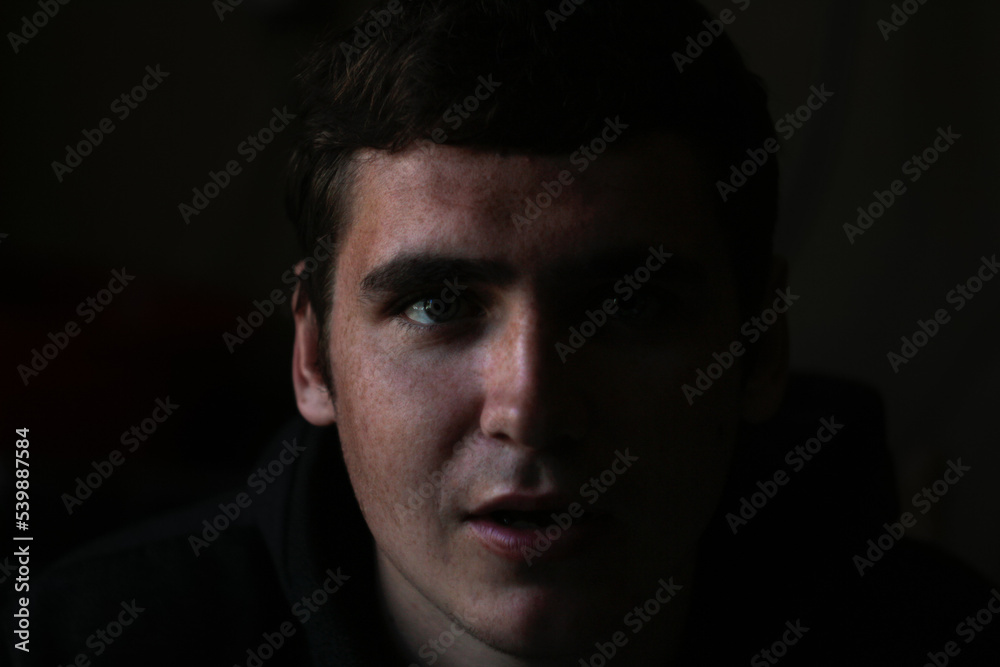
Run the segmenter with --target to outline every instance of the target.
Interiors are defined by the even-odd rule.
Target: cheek
[[[385,337],[342,325],[338,342],[332,345],[331,354],[336,395],[337,424],[346,463],[359,503],[376,538],[381,539],[387,531],[432,537],[439,524],[437,513],[448,465],[458,446],[467,437],[473,409],[474,389],[465,382],[470,375],[460,355],[434,360],[413,360],[420,355],[402,354],[394,331]]]
[[[641,457],[628,481],[631,506],[645,508],[629,519],[634,522],[632,534],[642,541],[639,551],[673,557],[691,558],[697,541],[707,524],[722,493],[729,470],[739,422],[741,364],[737,361],[690,404],[682,389],[685,383],[694,383],[697,369],[712,359],[713,348],[722,350],[729,340],[722,340],[717,346],[714,337],[712,341],[688,347],[665,348],[635,361],[620,359],[617,373],[606,368],[602,375],[610,380],[604,387],[605,400],[611,399],[615,408],[601,425],[600,435],[603,440],[631,447],[633,455]]]

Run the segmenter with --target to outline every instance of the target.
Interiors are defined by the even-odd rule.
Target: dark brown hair
[[[772,158],[724,204],[714,183],[729,180],[731,166],[746,161],[748,149],[759,149],[774,133],[764,89],[725,34],[714,36],[707,26],[714,18],[694,0],[546,0],[392,0],[364,13],[348,30],[323,37],[307,58],[299,79],[301,132],[290,163],[287,208],[304,250],[310,252],[319,238],[329,235],[335,247],[344,224],[356,153],[363,149],[401,151],[443,129],[447,144],[551,154],[569,154],[598,135],[608,116],[629,124],[625,142],[640,140],[643,132],[670,131],[691,138],[702,148],[712,179],[704,184],[719,203],[719,216],[728,229],[746,311],[756,307],[767,279],[777,207],[777,164]],[[335,255],[303,280],[304,294],[312,306],[321,329],[322,372],[330,384],[327,351]],[[471,94],[482,75],[503,82],[458,128],[444,122],[447,109]],[[688,47],[703,32],[714,38],[697,56],[686,61],[675,57],[699,53]]]

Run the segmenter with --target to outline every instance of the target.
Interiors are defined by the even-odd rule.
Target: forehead
[[[360,271],[399,254],[437,254],[504,261],[527,272],[584,254],[657,241],[707,264],[725,263],[727,258],[710,186],[696,148],[690,142],[672,135],[656,135],[635,144],[611,149],[591,160],[581,153],[552,156],[499,152],[435,144],[394,154],[371,151],[361,155],[340,260],[346,272]]]

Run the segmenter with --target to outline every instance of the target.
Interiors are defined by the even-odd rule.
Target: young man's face
[[[334,390],[332,402],[321,392],[307,318],[300,317],[295,366],[300,409],[313,424],[336,423],[353,486],[377,546],[381,582],[391,606],[425,616],[426,640],[438,637],[433,615],[458,617],[471,636],[505,652],[523,655],[574,655],[619,630],[631,637],[639,620],[625,615],[655,595],[661,580],[690,587],[697,542],[722,490],[741,414],[754,417],[741,380],[747,371],[741,358],[690,405],[681,388],[740,337],[739,293],[729,248],[693,147],[665,134],[602,155],[583,172],[569,158],[505,155],[445,146],[374,155],[361,166],[336,271],[329,346]],[[527,216],[525,198],[547,205],[528,226],[517,226],[511,215]],[[574,179],[553,197],[562,169]]]

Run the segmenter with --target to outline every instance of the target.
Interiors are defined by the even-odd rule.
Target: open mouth
[[[594,511],[587,511],[576,504],[571,515],[567,509],[557,510],[540,510],[494,509],[468,516],[468,524],[472,532],[487,549],[507,559],[530,566],[537,560],[559,559],[581,553],[581,549],[592,549],[606,541],[614,523],[603,519],[609,518],[607,514]]]
[[[555,523],[554,516],[550,513],[542,511],[531,511],[499,510],[488,515],[490,519],[503,526],[518,529],[529,529],[544,528]]]
[[[485,517],[502,526],[515,529],[526,529],[531,530],[540,529],[544,530],[546,527],[559,524],[558,512],[538,511],[498,510],[489,514]],[[581,522],[588,521],[594,517],[590,512],[584,511],[581,516],[570,517],[567,514],[562,523],[569,519],[574,522]]]

